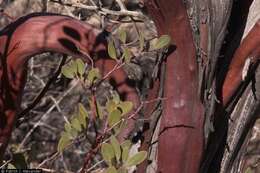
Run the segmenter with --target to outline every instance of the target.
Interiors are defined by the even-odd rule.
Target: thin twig
[[[4,162],[4,164],[0,166],[0,169],[2,169],[6,166],[11,162],[12,162],[12,159],[9,160]]]
[[[51,84],[56,80],[59,75],[61,71],[62,66],[65,64],[67,56],[63,55],[63,56],[60,63],[58,68],[54,74],[48,81],[44,88],[42,89],[40,93],[31,104],[18,115],[18,117],[21,117],[25,115],[31,111],[41,100],[44,96],[50,87]]]
[[[18,147],[17,151],[20,151],[21,149],[24,145],[27,140],[34,131],[42,122],[46,120],[49,114],[56,106],[57,105],[52,105],[49,109],[40,119],[27,134],[24,138],[23,140]],[[57,103],[60,103],[65,97],[66,96],[76,87],[79,82],[77,82],[74,84],[63,94],[62,95],[57,101]]]
[[[123,11],[127,11],[127,10],[124,4],[121,0],[115,0],[119,6],[122,12]]]
[[[38,169],[43,168],[41,167],[47,163],[47,162],[52,160],[59,156],[60,153],[59,152],[55,152],[52,156],[46,159],[39,164],[36,169]]]
[[[87,5],[80,3],[66,3],[59,1],[54,0],[50,0],[50,2],[57,3],[61,5],[63,5],[73,7],[85,9],[93,11],[96,11],[102,14],[107,15],[123,16],[128,16],[137,17],[142,19],[146,18],[145,17],[142,13],[134,11],[130,11],[125,9],[121,9],[120,11],[115,11],[100,7],[97,7],[99,6],[92,4],[94,5]]]
[[[93,60],[88,53],[84,51],[79,48],[78,47],[78,51],[85,57],[90,61],[92,69],[93,67],[94,69],[94,61]]]
[[[161,100],[165,100],[168,98],[155,98],[157,99],[148,100],[150,101],[145,101],[141,102],[140,106],[126,119],[122,119],[109,128],[106,128],[104,132],[100,135],[96,137],[96,141],[89,153],[87,153],[86,158],[84,162],[83,168],[81,169],[81,173],[83,173],[86,168],[87,170],[87,172],[92,169],[94,168],[90,167],[92,168],[88,168],[88,165],[93,156],[97,153],[102,144],[106,142],[108,139],[107,140],[103,140],[106,135],[116,126],[124,121],[129,120],[133,118],[137,115],[145,104],[147,104]],[[95,164],[95,168],[97,165],[99,164]],[[100,163],[102,163],[101,161]]]
[[[94,165],[89,168],[88,168],[86,172],[89,172],[95,168],[99,165],[103,163],[105,161],[103,160],[102,160],[98,162],[94,164]]]
[[[9,20],[14,21],[16,19],[4,11],[4,9],[0,8],[0,14],[8,18]]]

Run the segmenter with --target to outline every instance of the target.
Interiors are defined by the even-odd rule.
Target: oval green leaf
[[[129,48],[125,48],[123,52],[123,55],[125,62],[128,62],[126,63],[130,62],[130,61],[132,57],[132,53]]]
[[[141,151],[137,153],[131,157],[127,160],[125,166],[128,167],[134,166],[139,164],[143,162],[146,158],[147,156],[147,152],[145,151]]]
[[[127,160],[129,155],[129,148],[122,148],[122,160],[124,164]]]
[[[8,163],[7,165],[7,169],[17,169],[12,163]],[[3,171],[4,171],[4,170],[3,169]]]
[[[124,164],[126,161],[127,161],[129,153],[130,148],[132,144],[130,140],[128,140],[124,141],[121,145],[122,151],[122,160]]]
[[[117,109],[113,110],[108,116],[108,123],[110,127],[111,127],[115,124],[119,122],[121,119],[121,111]]]
[[[106,171],[106,173],[118,173],[118,172],[114,166],[110,166]]]
[[[75,75],[77,72],[77,64],[75,60],[71,60],[69,64],[70,69],[74,72]]]
[[[120,161],[121,155],[121,150],[120,145],[118,141],[114,135],[112,135],[110,139],[110,142],[114,150],[115,155],[118,162]]]
[[[62,152],[70,143],[70,137],[68,133],[63,133],[58,143],[58,147],[57,148],[58,152]]]
[[[70,132],[72,128],[70,123],[66,123],[64,126],[64,128],[66,132]]]
[[[87,118],[88,118],[88,113],[83,104],[81,103],[79,103],[78,106],[79,113],[82,117]]]
[[[130,101],[123,101],[125,102],[121,102],[118,106],[118,108],[119,106],[122,111],[122,115],[124,115],[130,112],[133,108],[133,103]]]
[[[122,43],[126,43],[127,34],[125,30],[121,29],[119,31],[119,38]]]
[[[109,113],[110,113],[117,108],[117,104],[112,100],[108,100],[106,104],[106,108],[108,112]]]
[[[74,117],[71,122],[71,126],[78,132],[81,132],[81,124],[77,117]]]
[[[76,129],[72,128],[69,134],[70,134],[71,138],[72,139],[77,137],[78,135],[78,131]]]
[[[87,123],[88,113],[83,104],[81,102],[80,104],[79,102],[78,107],[79,113],[78,111],[79,120],[85,129],[87,125]]]
[[[66,66],[63,66],[61,71],[63,75],[67,78],[72,79],[74,78],[75,74],[71,68],[69,66],[65,65]]]
[[[112,40],[109,40],[108,47],[108,52],[109,56],[113,59],[117,59],[116,49],[115,48],[114,44]]]
[[[122,148],[130,148],[132,144],[130,140],[125,140],[121,145]]]
[[[155,45],[154,44],[154,49],[160,49],[165,47],[169,45],[171,41],[171,39],[169,35],[162,35],[157,41]]]
[[[251,168],[249,167],[248,167],[245,172],[246,173],[252,173],[253,172]]]
[[[111,164],[111,160],[113,159],[115,155],[114,156],[114,151],[112,145],[111,145],[107,143],[103,143],[101,146],[101,153],[103,158],[107,163],[109,165]]]
[[[79,103],[78,106],[78,110],[79,110],[78,114],[78,118],[82,126],[85,128],[87,127],[87,123],[88,113],[86,109],[85,108],[82,103]]]
[[[82,60],[78,58],[79,59],[76,59],[77,68],[77,72],[82,76],[84,74],[85,68],[85,64]]]
[[[118,169],[118,173],[128,173],[127,169],[123,167],[121,167]]]
[[[98,68],[92,68],[88,73],[88,77],[87,78],[90,83],[96,82],[94,81],[98,79],[101,77],[101,76]]]

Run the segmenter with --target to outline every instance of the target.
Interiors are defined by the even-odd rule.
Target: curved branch
[[[223,105],[226,105],[231,101],[232,97],[236,92],[239,87],[243,81],[244,76],[243,71],[246,62],[250,57],[250,63],[255,64],[260,58],[260,20],[258,20],[258,21],[248,34],[244,39],[239,47],[236,51],[229,66],[229,68],[226,77],[225,77],[222,89],[222,101]]]
[[[67,16],[45,13],[35,13],[22,17],[10,24],[0,31],[0,53],[1,57],[0,76],[0,158],[0,162],[11,135],[12,130],[17,118],[17,114],[20,110],[21,98],[26,81],[27,63],[31,56],[48,51],[60,53],[82,58],[88,62],[89,60],[87,55],[92,55],[96,54],[99,58],[94,64],[105,74],[117,64],[114,61],[107,59],[106,50],[106,42],[104,34],[91,26],[80,21]],[[109,76],[113,78],[116,83],[121,85],[118,88],[119,93],[126,93],[126,98],[133,102],[137,108],[139,100],[136,90],[127,84],[127,76],[122,69],[118,69]],[[133,126],[134,120],[128,123],[131,125],[127,130],[129,133],[129,128]]]

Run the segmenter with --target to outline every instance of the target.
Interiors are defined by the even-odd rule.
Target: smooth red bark
[[[152,18],[155,22],[159,34],[169,34],[172,39],[172,44],[177,48],[167,57],[166,70],[166,77],[165,82],[164,95],[167,99],[163,105],[163,112],[161,124],[161,134],[159,137],[158,164],[158,172],[167,173],[194,173],[198,172],[203,149],[203,132],[204,110],[198,94],[198,79],[196,57],[192,34],[185,6],[181,0],[159,0],[147,1],[145,3]]]

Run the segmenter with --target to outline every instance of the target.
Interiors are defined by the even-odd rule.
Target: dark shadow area
[[[3,130],[5,127],[7,123],[7,118],[4,113],[4,112],[1,111],[0,114],[0,130]]]
[[[243,35],[247,20],[247,18],[250,6],[252,2],[252,0],[247,1],[239,0],[238,1],[234,1],[233,5],[229,22],[227,26],[228,31],[221,49],[220,52],[220,56],[223,56],[223,58],[219,57],[219,60],[217,66],[217,88],[217,97],[221,99],[222,101],[221,95],[222,97],[222,88],[224,80],[228,70],[228,68],[232,60],[234,54],[236,50],[239,46]]]
[[[167,57],[177,49],[177,47],[178,46],[174,45],[171,44],[168,48],[168,50],[166,54]]]
[[[117,88],[118,88],[122,85],[126,85],[132,88],[135,88],[136,84],[136,81],[126,78],[123,82],[119,83],[118,84],[114,78],[110,78],[109,81],[109,83],[113,86],[113,90],[117,91],[117,92],[119,95],[121,100],[124,101],[126,100],[128,94],[132,94],[131,93],[125,92],[119,92]]]
[[[80,42],[81,41],[81,37],[77,30],[75,30],[75,29],[68,26],[63,26],[63,32],[67,35],[76,40]]]
[[[221,160],[222,160],[226,145],[226,140],[228,132],[228,126],[229,118],[223,107],[221,105],[217,105],[216,110],[216,115],[213,122],[214,122],[214,130],[215,131],[210,134],[208,144],[207,142],[207,147],[204,151],[205,155],[201,166],[200,173],[210,172],[213,173],[219,173],[221,166]]]
[[[70,51],[75,54],[80,54],[80,53],[74,42],[68,39],[64,38],[59,38],[58,41],[64,48]]]

